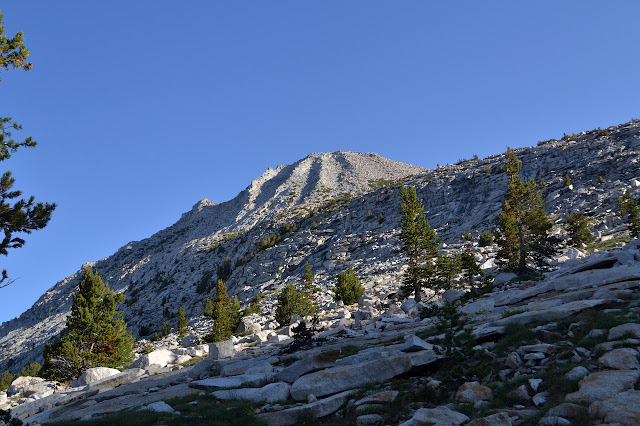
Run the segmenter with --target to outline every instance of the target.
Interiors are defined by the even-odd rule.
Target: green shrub
[[[37,362],[33,362],[35,363],[31,363],[22,369],[20,376],[36,377],[38,376],[42,368],[41,364]]]
[[[11,384],[16,378],[17,376],[14,375],[8,371],[5,371],[0,377],[0,391],[4,391],[8,389],[8,388]]]
[[[349,266],[349,270],[338,273],[337,284],[334,289],[336,301],[342,301],[346,306],[357,302],[361,296],[363,296],[366,291],[355,274],[351,265]]]
[[[295,314],[302,316],[313,315],[317,312],[317,307],[310,299],[309,295],[305,292],[297,291],[293,284],[289,284],[284,287],[278,298],[275,316],[276,321],[280,324],[283,325],[289,324],[291,317]]]
[[[485,231],[480,234],[478,244],[480,247],[484,247],[492,245],[494,242],[494,236],[492,232],[490,231]]]
[[[260,294],[259,293],[249,305],[243,312],[242,317],[248,316],[254,314],[258,314],[261,312],[262,304],[261,306],[262,295]]]
[[[464,232],[466,233],[463,233],[463,238],[467,241],[471,241],[472,239],[472,234],[468,232]]]
[[[282,239],[282,237],[278,234],[273,234],[266,236],[264,239],[256,241],[255,246],[256,244],[256,250],[259,252],[265,250],[274,246],[279,243]]]

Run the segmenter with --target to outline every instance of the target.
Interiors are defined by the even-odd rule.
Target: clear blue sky
[[[11,170],[24,194],[59,204],[48,227],[27,237],[27,245],[0,259],[16,282],[0,291],[0,322],[25,311],[47,289],[88,262],[108,256],[129,241],[142,239],[173,223],[203,197],[220,203],[233,197],[268,167],[291,163],[313,152],[344,150],[376,152],[391,159],[427,167],[503,152],[506,146],[526,146],[568,133],[617,124],[640,116],[638,1],[440,2],[416,1],[227,1],[27,1],[2,2],[7,35],[22,29],[34,63],[33,70],[2,72],[0,86],[0,116],[11,116],[25,126],[21,136],[32,136],[40,142],[36,149],[24,150],[2,164],[2,170]]]

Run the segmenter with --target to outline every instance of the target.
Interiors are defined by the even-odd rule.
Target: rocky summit
[[[88,420],[110,415],[126,423],[127,416],[152,416],[159,424],[173,418],[192,425],[206,422],[202,416],[224,416],[254,424],[296,424],[313,419],[325,424],[454,424],[487,425],[536,424],[640,424],[640,241],[631,239],[625,223],[615,214],[616,197],[629,189],[636,199],[640,191],[640,120],[516,149],[524,177],[545,180],[545,203],[554,225],[553,233],[565,242],[542,275],[522,278],[500,270],[495,245],[478,245],[479,233],[493,229],[507,189],[504,155],[466,160],[431,170],[392,161],[378,155],[347,152],[312,154],[297,163],[268,170],[231,201],[218,204],[202,199],[175,224],[142,241],[131,242],[109,257],[89,264],[117,291],[127,295],[120,309],[138,342],[138,357],[127,370],[90,369],[70,386],[32,377],[18,377],[0,397],[0,407],[27,424]],[[458,311],[429,314],[426,304],[402,298],[399,289],[406,263],[399,238],[399,186],[414,185],[425,206],[427,219],[444,240],[443,251],[460,252],[470,242],[476,260],[488,278],[480,289],[449,290],[441,298],[459,303]],[[30,362],[41,361],[43,345],[62,332],[80,276],[79,272],[53,285],[26,313],[0,326],[0,369],[17,373]],[[261,311],[244,318],[235,335],[228,341],[207,345],[201,343],[212,322],[202,315],[204,299],[212,298],[218,277],[224,279],[230,292],[245,306],[261,294]],[[289,325],[275,322],[275,302],[281,288],[289,283],[302,287],[307,261],[313,272],[319,323],[295,316]],[[336,275],[352,266],[367,291],[356,304],[346,306],[333,300]],[[584,212],[597,242],[582,248],[568,248],[564,213]],[[179,305],[187,310],[189,334],[180,341],[176,333],[151,341],[166,320],[174,324]],[[303,321],[316,331],[313,346],[290,351],[294,327]]]

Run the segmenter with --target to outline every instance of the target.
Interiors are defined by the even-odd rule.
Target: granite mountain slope
[[[306,261],[311,264],[316,276],[321,304],[331,304],[331,290],[337,273],[351,263],[370,293],[376,292],[383,299],[397,292],[397,278],[402,272],[403,257],[399,251],[397,223],[399,202],[397,186],[401,183],[415,186],[424,200],[428,219],[448,244],[461,242],[463,232],[471,232],[474,236],[492,227],[501,207],[507,180],[501,168],[504,158],[498,155],[429,170],[392,161],[375,154],[337,153],[313,154],[294,164],[269,170],[231,201],[219,204],[201,200],[175,224],[142,241],[129,243],[110,257],[91,263],[116,290],[126,292],[127,298],[121,309],[135,335],[144,330],[159,330],[163,320],[173,320],[180,304],[187,309],[192,330],[207,327],[201,316],[203,299],[211,296],[216,277],[226,258],[231,259],[227,284],[230,291],[246,303],[259,293],[265,295],[263,314],[268,321],[273,315],[273,299],[279,288],[288,282],[301,283]],[[584,211],[594,222],[593,229],[602,242],[624,228],[612,214],[616,195],[626,188],[640,186],[640,121],[636,120],[601,131],[584,132],[572,140],[555,141],[517,150],[525,176],[545,180],[547,209],[557,224],[563,223],[563,212]],[[62,330],[79,277],[77,273],[60,281],[48,291],[23,315],[0,326],[0,369],[17,370],[40,356],[42,345]],[[492,264],[491,253],[478,252],[478,260]],[[572,186],[565,186],[566,175],[571,177]],[[274,244],[261,244],[269,237]]]

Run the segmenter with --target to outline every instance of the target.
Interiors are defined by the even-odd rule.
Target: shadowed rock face
[[[190,325],[197,335],[209,327],[201,316],[204,300],[211,296],[217,278],[216,269],[229,256],[233,270],[226,283],[230,293],[244,302],[259,294],[266,295],[262,312],[266,322],[272,318],[276,294],[284,284],[301,284],[306,261],[312,266],[321,304],[332,303],[331,290],[338,272],[350,262],[369,291],[376,281],[383,295],[397,291],[396,275],[401,275],[403,260],[398,239],[399,198],[397,189],[388,183],[395,181],[414,186],[423,200],[429,221],[448,244],[461,241],[462,232],[478,232],[491,228],[502,204],[507,178],[500,168],[505,159],[500,155],[431,170],[396,162],[377,155],[339,151],[332,153],[314,153],[293,164],[269,169],[232,200],[217,204],[203,198],[173,225],[144,240],[129,243],[107,258],[90,263],[116,291],[125,292],[127,299],[119,306],[135,336],[142,325],[154,332],[183,305],[191,319]],[[621,225],[610,211],[615,195],[639,178],[640,122],[634,121],[609,129],[610,137],[584,134],[575,141],[555,142],[516,151],[523,164],[523,176],[546,180],[546,210],[562,220],[564,211],[592,211],[595,230],[605,236]],[[16,360],[11,369],[15,372],[41,356],[43,344],[63,330],[71,304],[71,295],[80,281],[77,273],[58,282],[21,316],[0,326],[0,371],[7,369],[9,359]],[[283,225],[295,224],[297,229],[282,233],[276,246],[260,251],[256,251],[256,242],[279,234]],[[573,190],[563,186],[566,174],[571,176]],[[351,201],[336,199],[347,193],[352,195]],[[375,190],[376,185],[387,183],[385,187]],[[597,185],[600,175],[605,182]]]

